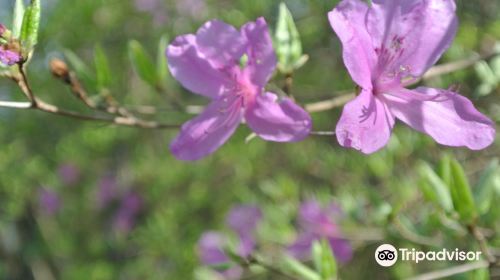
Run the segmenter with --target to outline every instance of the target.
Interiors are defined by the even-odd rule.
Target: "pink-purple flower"
[[[221,233],[214,231],[208,231],[203,234],[198,242],[197,250],[199,258],[203,264],[213,267],[226,279],[239,279],[242,274],[243,269],[236,264],[232,263],[225,251],[229,244],[229,240],[227,236]],[[226,222],[227,226],[233,230],[238,235],[238,245],[234,253],[243,258],[249,257],[255,248],[255,230],[262,217],[262,214],[259,208],[249,205],[238,205],[231,209],[227,216]]]
[[[236,28],[218,20],[213,20],[206,23],[196,33],[177,37],[168,48],[166,53],[171,74],[187,89],[213,100],[200,115],[183,125],[180,133],[171,144],[171,151],[179,160],[197,160],[211,154],[226,142],[241,122],[245,122],[260,138],[271,141],[284,142],[300,141],[309,135],[311,128],[311,119],[308,113],[287,97],[279,101],[275,93],[266,92],[264,88],[274,71],[277,62],[266,22],[262,17],[253,22],[246,23],[239,32]],[[239,65],[243,57],[248,58],[244,66]]]
[[[344,62],[354,81],[362,88],[360,94],[345,106],[336,128],[337,139],[342,146],[356,149],[367,154],[375,152],[385,146],[389,139],[396,118],[417,130],[428,134],[438,143],[450,146],[465,146],[475,151],[489,146],[495,139],[495,130],[493,122],[478,111],[468,99],[450,90],[421,87],[411,90],[405,88],[405,84],[422,76],[441,56],[450,45],[455,35],[458,23],[453,0],[372,0],[371,7],[359,0],[344,0],[328,15],[331,25],[343,44],[343,54]]]
[[[21,61],[21,55],[18,53],[14,51],[7,49],[5,45],[1,45],[3,46],[0,46],[0,62],[3,64],[10,66],[15,64]]]
[[[48,188],[42,187],[38,190],[38,203],[40,208],[43,212],[45,214],[49,216],[52,216],[56,214],[60,209],[62,205],[62,203],[59,194],[53,190]]]
[[[288,247],[288,252],[297,259],[308,260],[311,256],[312,245],[314,241],[320,241],[324,239],[328,241],[333,252],[337,260],[342,263],[348,262],[352,257],[353,252],[349,241],[344,238],[336,222],[337,219],[341,216],[342,212],[336,205],[332,204],[323,208],[317,200],[309,200],[301,204],[298,221],[301,229],[299,235],[294,243]]]

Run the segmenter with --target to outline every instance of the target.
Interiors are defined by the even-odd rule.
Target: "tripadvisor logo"
[[[385,267],[389,267],[393,265],[397,262],[398,258],[402,261],[411,261],[417,263],[424,261],[479,261],[482,252],[478,251],[462,251],[457,248],[453,250],[444,249],[437,251],[428,251],[426,252],[417,250],[414,248],[410,249],[406,248],[401,248],[397,249],[393,246],[389,244],[383,244],[378,247],[375,252],[375,259],[378,264]]]

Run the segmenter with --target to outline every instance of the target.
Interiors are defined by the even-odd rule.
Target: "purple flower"
[[[61,206],[61,202],[58,194],[54,191],[47,188],[40,188],[38,192],[38,200],[40,209],[46,214],[50,216],[52,216],[56,214],[59,210]]]
[[[206,14],[207,8],[205,1],[206,0],[183,0],[185,1],[180,1],[176,2],[176,5],[177,11],[180,15],[185,16],[189,16],[193,18],[198,18],[202,17]]]
[[[283,142],[303,140],[309,134],[311,127],[311,119],[308,113],[289,99],[285,98],[280,102],[275,94],[263,91],[276,66],[276,58],[266,22],[262,17],[255,22],[250,22],[244,25],[240,31],[221,21],[215,20],[205,23],[195,35],[190,34],[177,37],[166,51],[169,67],[173,76],[187,89],[211,99],[212,101],[201,115],[183,125],[180,133],[171,144],[171,151],[179,160],[197,160],[211,154],[227,141],[241,122],[245,121],[256,134],[265,140]],[[240,61],[244,56],[248,59],[245,66],[240,66]]]
[[[344,0],[328,15],[331,25],[343,44],[344,63],[353,79],[362,89],[360,95],[346,105],[336,128],[337,139],[341,146],[357,149],[366,154],[375,152],[385,146],[389,139],[396,118],[417,130],[429,135],[441,144],[451,146],[465,146],[474,150],[482,149],[488,146],[494,141],[495,129],[492,121],[479,112],[468,99],[450,90],[421,87],[414,90],[405,89],[405,83],[421,77],[440,57],[452,42],[458,27],[454,0],[413,0],[409,1],[387,0],[372,0],[371,7],[359,0]]]
[[[116,178],[108,175],[100,179],[99,183],[99,188],[97,198],[100,209],[105,207],[114,199],[118,196],[118,188]]]
[[[226,279],[239,279],[243,271],[242,268],[232,263],[230,259],[224,251],[228,244],[228,240],[226,236],[220,233],[212,231],[208,231],[203,234],[198,242],[197,250],[201,262],[206,265],[214,267]],[[226,222],[227,226],[236,232],[239,238],[239,245],[236,249],[235,253],[244,258],[249,256],[255,250],[255,243],[254,232],[262,216],[260,209],[256,207],[247,205],[238,205],[231,209],[226,218]]]
[[[73,185],[78,182],[78,181],[80,177],[80,172],[79,168],[75,165],[70,163],[67,163],[60,165],[58,169],[58,174],[62,182],[66,185]]]
[[[11,66],[17,63],[21,60],[21,55],[18,53],[14,51],[6,49],[5,46],[0,46],[0,62],[3,64]]]
[[[117,212],[114,219],[113,226],[116,231],[127,233],[131,231],[135,225],[136,219],[142,207],[142,198],[138,194],[131,192],[122,199],[120,207]]]
[[[310,258],[311,248],[314,241],[325,239],[329,242],[334,254],[338,261],[344,263],[348,261],[352,258],[352,248],[349,242],[343,238],[335,220],[340,215],[340,211],[337,206],[331,205],[326,208],[322,208],[320,204],[315,200],[311,200],[303,203],[300,208],[299,219],[299,225],[302,231],[301,232],[294,243],[288,247],[288,252],[296,258],[302,260]]]

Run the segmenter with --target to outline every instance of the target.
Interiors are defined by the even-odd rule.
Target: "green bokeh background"
[[[477,152],[440,146],[431,139],[398,122],[388,147],[370,157],[340,147],[333,137],[312,137],[300,143],[280,144],[255,139],[244,143],[251,131],[242,125],[226,145],[213,155],[201,161],[185,163],[175,160],[168,150],[168,144],[178,131],[146,130],[83,122],[37,112],[0,109],[0,279],[50,279],[51,267],[60,279],[187,279],[209,277],[199,267],[195,245],[202,232],[212,229],[224,230],[224,216],[235,203],[257,204],[263,209],[265,220],[258,231],[263,254],[279,258],[281,245],[294,241],[296,230],[294,220],[299,202],[314,196],[325,203],[335,201],[345,211],[345,219],[339,222],[348,237],[364,237],[352,243],[356,251],[352,261],[340,267],[341,279],[398,279],[449,266],[454,263],[401,263],[389,269],[380,268],[371,257],[380,241],[364,240],[382,234],[383,240],[398,246],[429,250],[444,248],[478,249],[476,242],[450,216],[448,225],[443,223],[443,213],[425,200],[419,187],[418,164],[424,160],[434,167],[444,154],[452,155],[461,162],[473,186],[490,162],[500,156],[500,145],[497,140],[490,148]],[[38,46],[28,71],[30,81],[38,95],[62,107],[89,113],[71,94],[68,88],[49,74],[48,61],[54,57],[63,57],[64,50],[70,49],[92,67],[94,45],[100,44],[109,57],[113,79],[109,90],[121,103],[133,105],[155,105],[161,109],[156,119],[181,123],[193,116],[173,109],[171,94],[181,98],[185,104],[203,105],[207,101],[186,91],[173,79],[168,80],[166,89],[159,93],[140,80],[132,69],[127,53],[128,40],[137,39],[155,57],[160,36],[165,35],[171,40],[178,34],[192,33],[207,20],[217,17],[237,27],[262,15],[274,28],[279,2],[266,0],[205,1],[206,8],[192,15],[179,12],[176,1],[163,1],[164,22],[158,25],[150,13],[137,11],[132,0],[115,0],[55,1],[44,1]],[[338,1],[314,0],[291,0],[286,2],[295,18],[309,62],[295,73],[293,93],[297,101],[303,104],[327,99],[343,92],[354,90],[354,85],[343,66],[339,41],[331,30],[326,15]],[[500,40],[500,2],[487,0],[475,1],[457,1],[461,25],[457,38],[440,63],[462,59],[487,48]],[[143,207],[131,232],[121,233],[112,230],[112,220],[117,204],[102,210],[96,204],[99,181],[105,176],[115,177],[123,194],[131,189],[143,197]],[[500,91],[497,85],[489,95],[479,97],[476,93],[482,81],[472,67],[425,82],[431,86],[445,88],[458,83],[462,94],[472,99],[479,109],[498,123],[500,119]],[[487,230],[490,245],[499,248],[500,208],[494,204],[477,222]],[[61,208],[55,216],[45,215],[38,202],[39,189],[43,186],[60,194]],[[333,130],[342,109],[313,114],[315,130]],[[56,171],[64,163],[76,164],[82,174],[74,186],[65,185]],[[3,100],[22,100],[22,94],[10,80],[1,79],[0,96]],[[407,231],[434,241],[434,246],[417,244],[401,234],[395,216]],[[14,1],[0,1],[1,22],[11,22],[9,13]],[[459,276],[455,279],[479,279],[486,273],[481,270]],[[281,279],[276,275],[260,272],[254,279]],[[282,86],[283,78],[278,74],[272,82],[277,86]],[[96,93],[95,85],[86,82],[89,92]],[[500,202],[498,188],[493,201]]]

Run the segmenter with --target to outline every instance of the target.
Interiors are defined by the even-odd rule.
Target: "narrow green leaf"
[[[92,72],[82,59],[79,58],[75,53],[70,50],[64,50],[64,55],[69,63],[72,69],[76,72],[77,76],[85,82],[93,84],[95,83],[95,78]]]
[[[476,62],[475,68],[476,72],[481,80],[485,83],[491,84],[495,84],[497,81],[495,74],[486,61],[481,61],[477,63]]]
[[[12,30],[14,39],[15,38],[19,38],[21,31],[25,9],[24,1],[22,0],[16,0],[14,7],[13,16]]]
[[[439,163],[438,170],[439,178],[440,176],[442,180],[448,187],[451,183],[451,171],[450,162],[451,160],[449,156],[447,155],[446,155],[442,157]]]
[[[459,213],[460,217],[463,222],[468,223],[472,222],[477,216],[474,201],[469,183],[462,167],[459,162],[454,159],[450,160],[450,166],[452,182],[450,185],[450,192],[452,196],[453,203],[455,210]]]
[[[95,47],[94,56],[94,62],[96,70],[97,84],[98,89],[101,90],[109,87],[111,83],[111,72],[108,60],[106,55],[104,51],[100,45],[96,45]]]
[[[157,71],[156,69],[157,74],[157,78],[161,86],[165,86],[168,78],[168,71],[166,54],[165,54],[168,44],[168,38],[166,35],[162,36],[159,42],[157,54],[157,59],[156,63]]]
[[[321,242],[315,240],[312,245],[311,249],[311,253],[314,266],[314,268],[317,270],[315,271],[321,272],[322,268],[322,255],[323,255]]]
[[[21,43],[24,51],[28,53],[32,51],[37,42],[39,22],[40,22],[40,12],[41,14],[40,0],[32,0],[31,3],[26,10],[23,18],[20,36]]]
[[[275,47],[278,60],[278,66],[280,70],[285,73],[291,73],[297,67],[301,66],[306,62],[303,59],[301,64],[302,52],[303,52],[301,40],[292,15],[284,2],[280,4],[279,12],[275,34]]]
[[[495,187],[494,180],[499,176],[500,172],[498,163],[498,159],[494,159],[496,160],[491,161],[487,168],[483,171],[477,184],[474,190],[474,196],[477,207],[478,214],[484,214],[488,212],[494,199],[496,196],[494,188]]]
[[[284,264],[286,269],[299,276],[300,276],[300,279],[307,280],[321,280],[321,276],[317,273],[295,259],[288,256],[284,258]]]
[[[419,184],[419,186],[424,193],[427,199],[428,199],[440,206],[444,211],[449,212],[453,211],[453,204],[449,189],[446,184],[434,171],[427,163],[421,163],[419,167],[419,171],[421,176],[424,180],[423,184]]]
[[[150,56],[146,52],[142,46],[138,41],[130,40],[128,47],[128,51],[129,57],[131,61],[135,71],[140,78],[145,82],[149,84],[150,86],[155,87],[157,86],[157,80],[156,69],[154,64]]]
[[[497,83],[500,82],[500,55],[496,55],[491,61],[490,64],[492,69],[494,73],[496,78],[497,78]]]
[[[336,279],[337,275],[337,264],[332,250],[328,241],[329,240],[323,239],[321,243],[322,250],[322,254],[321,271],[322,279],[327,280],[329,280]]]

